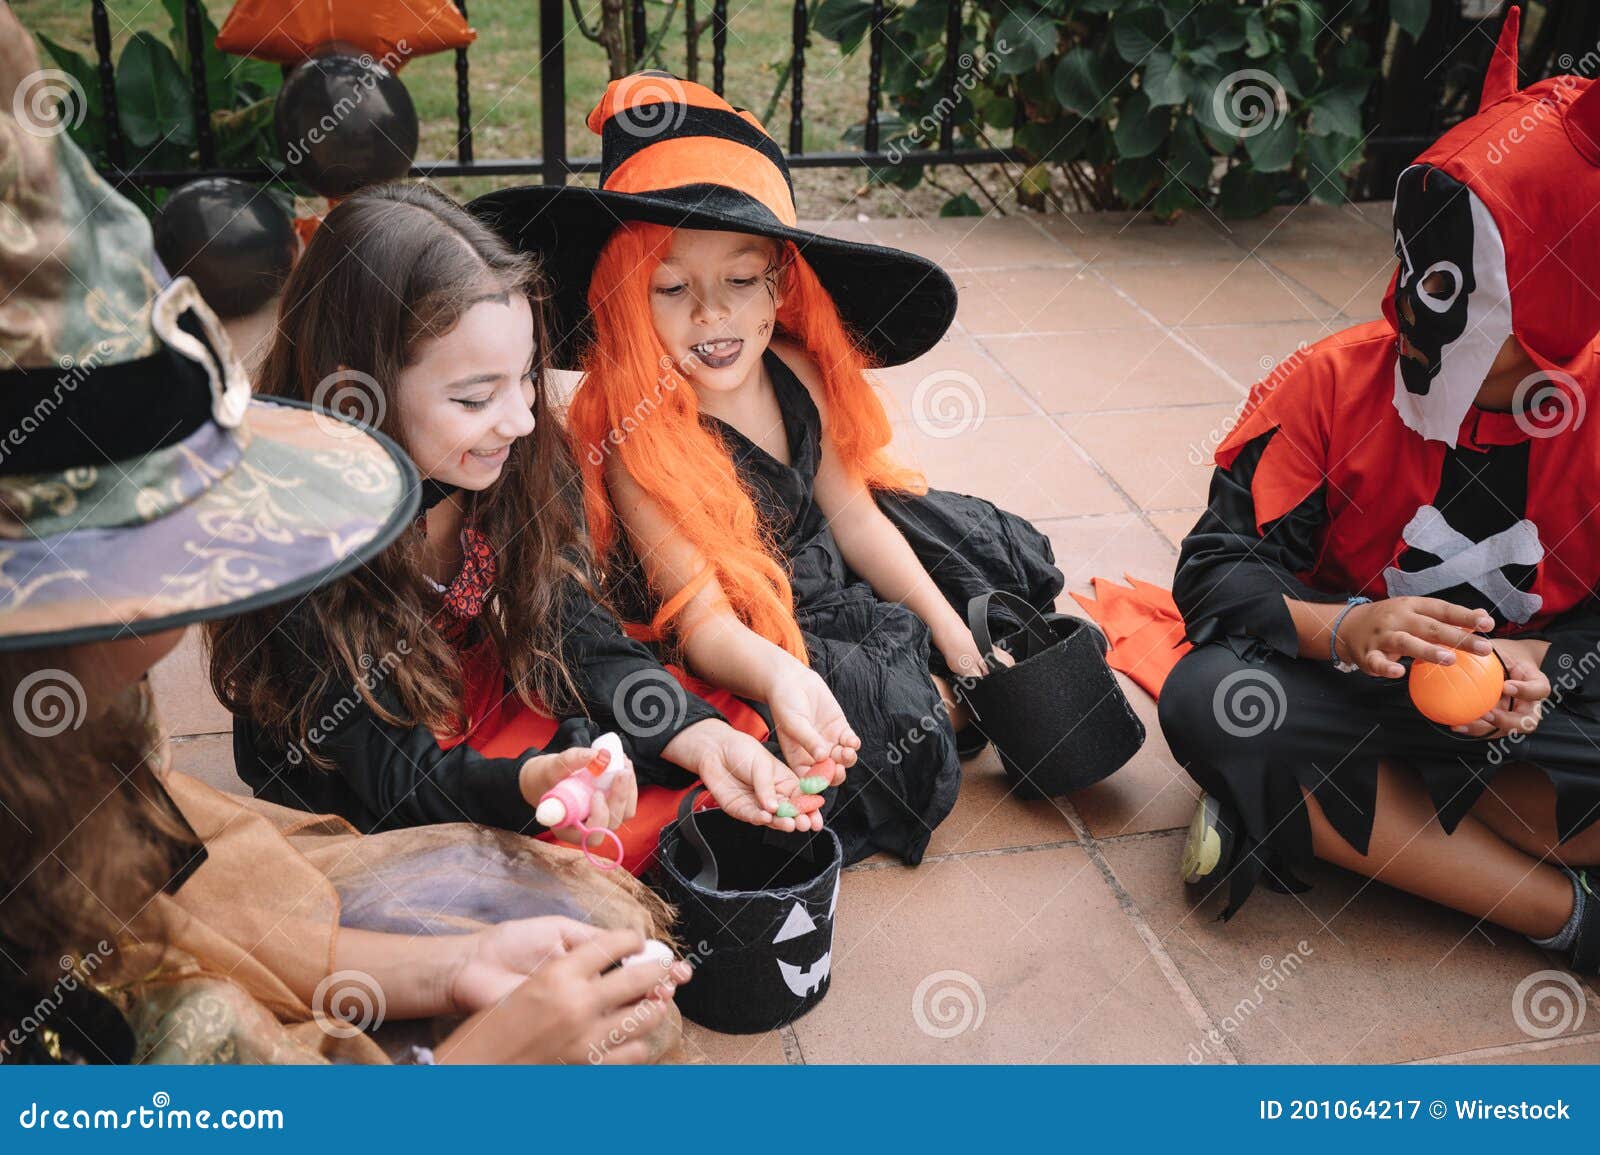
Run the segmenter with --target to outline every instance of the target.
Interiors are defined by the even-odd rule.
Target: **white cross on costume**
[[[1411,573],[1392,566],[1383,571],[1389,597],[1430,595],[1453,586],[1468,585],[1483,593],[1505,621],[1524,623],[1532,617],[1543,603],[1539,596],[1516,589],[1501,571],[1507,565],[1537,565],[1545,556],[1536,525],[1526,518],[1476,544],[1449,525],[1442,512],[1430,504],[1421,506],[1401,534],[1406,544],[1441,558],[1440,564]]]

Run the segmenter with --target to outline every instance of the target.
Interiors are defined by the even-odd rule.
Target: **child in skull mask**
[[[1397,267],[1381,318],[1321,341],[1281,383],[1258,385],[1237,428],[1218,451],[1208,508],[1184,542],[1173,592],[1196,648],[1176,665],[1161,694],[1161,723],[1175,754],[1207,792],[1191,826],[1182,872],[1196,886],[1228,881],[1230,917],[1262,877],[1276,889],[1303,889],[1294,872],[1315,856],[1527,935],[1590,973],[1600,970],[1600,906],[1585,868],[1600,863],[1600,555],[1593,502],[1600,493],[1600,428],[1583,419],[1600,370],[1600,299],[1582,276],[1600,245],[1600,85],[1566,75],[1516,89],[1517,8],[1510,10],[1476,116],[1450,130],[1399,177],[1394,206]],[[1453,728],[1427,722],[1410,702],[1404,680],[1409,662],[1454,663],[1459,651],[1497,655],[1507,671],[1502,701],[1480,718]],[[1535,113],[1539,125],[1510,152],[1496,143]]]

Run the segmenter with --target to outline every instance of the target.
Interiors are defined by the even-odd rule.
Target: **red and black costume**
[[[1292,887],[1294,865],[1312,857],[1301,787],[1316,796],[1337,832],[1363,853],[1370,837],[1379,760],[1394,760],[1421,773],[1446,830],[1453,830],[1502,762],[1536,764],[1556,786],[1558,831],[1565,840],[1600,816],[1600,504],[1600,417],[1588,413],[1600,376],[1600,296],[1589,280],[1600,242],[1600,85],[1565,75],[1516,89],[1517,11],[1511,10],[1476,115],[1452,129],[1399,177],[1394,208],[1397,267],[1379,320],[1348,329],[1319,343],[1252,392],[1241,421],[1218,451],[1208,508],[1183,544],[1173,591],[1195,649],[1177,664],[1161,692],[1161,721],[1173,751],[1200,784],[1236,809],[1243,857],[1233,875],[1230,914],[1262,873]],[[1425,721],[1411,706],[1405,682],[1337,671],[1325,655],[1301,656],[1285,599],[1335,603],[1356,595],[1376,599],[1421,594],[1488,611],[1499,635],[1549,639],[1550,707],[1534,732],[1495,742],[1469,738]],[[1508,413],[1477,408],[1474,400],[1501,345],[1513,334],[1536,365]]]
[[[628,637],[613,616],[573,583],[562,604],[562,657],[576,684],[581,712],[560,720],[525,706],[510,689],[498,653],[480,618],[499,575],[491,543],[470,526],[462,531],[463,566],[455,578],[441,589],[437,625],[459,653],[463,675],[463,735],[442,738],[423,725],[391,724],[380,717],[350,685],[337,685],[326,695],[315,735],[291,740],[237,714],[233,722],[236,771],[259,798],[311,812],[337,814],[365,833],[438,823],[468,821],[545,837],[520,789],[520,766],[531,756],[587,745],[606,730],[618,733],[634,765],[640,788],[637,814],[618,828],[627,869],[637,874],[650,862],[662,826],[676,817],[680,801],[699,781],[693,774],[665,760],[663,750],[684,729],[706,719],[721,719],[763,741],[770,737],[766,720],[747,703],[658,661],[644,645]],[[291,613],[269,641],[286,666],[336,661],[304,607]],[[368,680],[372,693],[392,713],[404,717],[404,706],[378,668]],[[302,743],[310,743],[335,766],[327,773],[308,762]],[[712,805],[709,795],[702,795],[698,806]]]

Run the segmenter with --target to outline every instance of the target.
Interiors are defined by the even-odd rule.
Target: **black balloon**
[[[249,183],[227,178],[201,178],[178,188],[164,203],[154,219],[154,246],[163,266],[171,276],[191,276],[204,299],[221,318],[236,317],[254,312],[278,294],[295,260],[298,243],[290,216],[265,191]]]
[[[327,197],[343,197],[362,187],[402,177],[407,173],[418,147],[418,124],[415,108],[405,87],[390,71],[368,58],[342,54],[317,55],[297,66],[286,79],[276,100],[274,124],[280,152],[292,175],[316,192]]]

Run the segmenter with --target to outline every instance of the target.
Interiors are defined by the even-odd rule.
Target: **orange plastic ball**
[[[1412,663],[1409,678],[1409,690],[1414,706],[1428,719],[1442,725],[1463,725],[1481,717],[1496,706],[1502,696],[1505,678],[1504,667],[1495,654],[1481,655],[1458,650],[1451,666],[1418,660]]]

